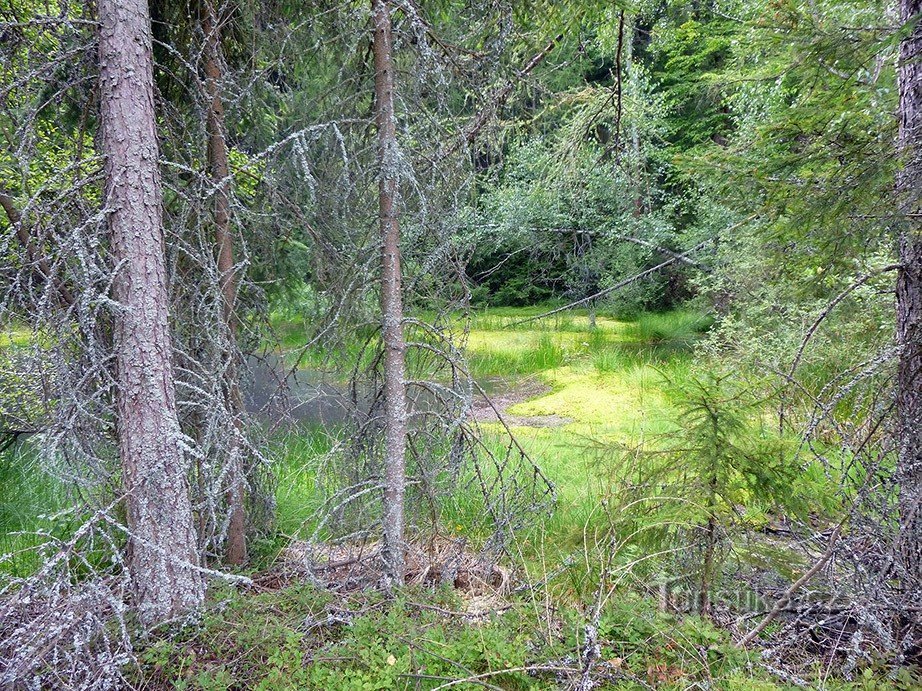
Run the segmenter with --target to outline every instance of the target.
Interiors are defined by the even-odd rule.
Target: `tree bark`
[[[896,288],[897,334],[899,347],[897,410],[899,430],[899,452],[898,465],[900,525],[899,548],[900,579],[907,595],[917,599],[922,593],[922,377],[922,252],[922,226],[919,221],[922,174],[922,66],[922,27],[919,23],[922,0],[900,0],[901,20],[905,23],[915,22],[911,34],[901,43],[899,61],[899,146],[905,165],[898,178],[898,189],[906,219],[899,241],[900,266]]]
[[[383,546],[382,553],[385,584],[391,586],[403,584],[405,571],[404,554],[404,501],[406,480],[407,408],[405,382],[405,343],[404,338],[401,275],[400,237],[397,206],[399,202],[399,162],[394,109],[394,79],[392,26],[388,0],[371,0],[374,26],[375,99],[378,140],[379,184],[379,228],[382,245],[381,286],[382,337],[384,348],[385,436],[384,452],[385,482],[383,501]]]
[[[100,142],[105,161],[105,194],[111,250],[116,271],[113,294],[120,306],[113,331],[118,381],[116,396],[118,441],[127,503],[128,526],[130,533],[128,563],[137,611],[145,624],[153,625],[178,616],[204,602],[204,583],[199,570],[192,511],[175,401],[171,338],[168,323],[168,298],[162,220],[162,187],[160,178],[153,89],[151,25],[147,0],[99,0]]]
[[[247,561],[246,536],[245,485],[241,444],[243,404],[239,383],[236,346],[238,328],[236,314],[237,284],[235,270],[233,234],[230,225],[230,203],[228,189],[229,166],[225,132],[224,108],[221,95],[222,61],[220,23],[211,0],[204,0],[202,8],[202,27],[205,43],[204,58],[205,88],[209,103],[207,118],[209,176],[217,188],[214,201],[215,232],[224,316],[229,344],[224,373],[226,402],[235,422],[229,449],[230,468],[228,497],[229,519],[225,556],[227,563],[241,565]]]

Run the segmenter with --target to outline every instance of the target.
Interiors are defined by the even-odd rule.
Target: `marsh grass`
[[[0,333],[0,349],[15,347],[23,347],[28,345],[33,339],[33,333],[27,327],[19,326]]]
[[[688,310],[677,310],[664,313],[648,313],[640,315],[632,325],[631,331],[639,342],[650,344],[665,344],[690,345],[711,328],[714,322],[713,317],[696,311]]]
[[[540,376],[552,389],[550,395],[515,406],[513,412],[529,415],[560,414],[573,421],[564,428],[518,429],[522,443],[557,484],[562,508],[547,520],[545,528],[563,539],[561,549],[576,545],[578,526],[591,500],[599,493],[598,472],[587,449],[596,438],[622,440],[658,432],[665,423],[648,412],[669,403],[660,383],[664,372],[679,378],[690,361],[689,339],[706,327],[707,319],[689,312],[641,317],[636,323],[625,323],[601,313],[592,329],[583,310],[508,328],[513,322],[545,312],[549,305],[528,308],[496,309],[473,315],[470,322],[469,366],[474,377]],[[0,568],[22,575],[39,565],[33,547],[40,542],[34,531],[55,528],[37,516],[49,515],[66,506],[65,489],[39,468],[28,441],[0,455],[0,551],[11,555]],[[272,442],[270,453],[277,463],[277,524],[280,535],[297,535],[312,530],[321,496],[332,488],[318,486],[321,467],[342,434],[339,430],[306,424]],[[441,518],[447,529],[475,541],[486,535],[484,503],[476,492],[461,492],[443,506]],[[372,326],[332,349],[320,347],[305,350],[301,366],[322,368],[332,360],[343,363],[370,356],[363,343],[375,338]],[[276,320],[273,326],[282,349],[292,354],[304,345],[309,325],[289,318]],[[496,454],[503,453],[502,435],[493,436],[487,424],[485,444]],[[20,344],[9,339],[6,348]]]
[[[541,333],[534,343],[521,348],[509,349],[469,349],[468,365],[472,375],[476,377],[526,375],[553,369],[562,366],[568,358],[568,350],[549,333]]]
[[[276,519],[279,530],[286,535],[303,534],[313,529],[317,511],[320,506],[321,489],[318,485],[318,471],[322,460],[331,453],[338,439],[338,432],[334,429],[328,429],[316,424],[300,424],[296,431],[272,441],[272,454],[276,461],[277,484],[278,488],[276,499]]]
[[[275,317],[272,321],[272,339],[264,345],[278,350],[288,364],[293,365],[297,363],[300,369],[308,369],[322,371],[343,369],[343,364],[348,363],[349,368],[357,365],[360,369],[370,365],[374,356],[377,339],[376,328],[369,326],[357,328],[346,338],[335,340],[329,339],[320,341],[311,348],[304,347],[313,333],[311,325],[299,320],[283,320]]]
[[[20,441],[0,454],[0,554],[5,555],[0,564],[0,571],[18,577],[28,576],[42,565],[42,559],[36,548],[46,540],[38,531],[58,533],[66,528],[50,517],[66,507],[66,493],[62,484],[41,468],[30,441]]]

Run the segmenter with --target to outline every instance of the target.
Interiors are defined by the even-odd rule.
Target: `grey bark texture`
[[[105,206],[109,209],[108,222],[111,250],[117,273],[114,284],[114,297],[121,306],[115,320],[114,337],[117,372],[117,428],[130,534],[128,562],[136,608],[143,623],[151,626],[181,615],[204,602],[204,583],[200,571],[181,435],[176,412],[162,218],[162,197],[153,91],[151,24],[147,0],[99,0],[100,142],[105,158]]]
[[[223,70],[220,27],[220,21],[211,2],[204,0],[202,7],[202,28],[205,40],[205,89],[209,100],[207,118],[209,176],[217,186],[214,202],[215,232],[224,316],[231,348],[226,354],[225,383],[224,389],[228,407],[234,417],[234,428],[230,445],[230,473],[228,499],[230,517],[227,536],[225,557],[227,562],[234,565],[243,565],[247,559],[246,535],[245,482],[240,439],[244,406],[240,388],[235,344],[238,330],[236,314],[237,282],[235,273],[234,242],[230,221],[230,201],[227,188],[229,173],[228,153],[226,144],[224,109],[220,86]]]
[[[371,0],[374,31],[375,94],[379,170],[379,228],[382,246],[381,283],[380,293],[384,355],[385,433],[384,455],[385,481],[383,500],[383,545],[382,554],[385,584],[391,586],[403,584],[405,572],[404,547],[404,503],[406,480],[407,412],[405,380],[405,344],[403,330],[400,239],[398,212],[399,160],[394,109],[394,75],[392,25],[388,0]]]
[[[897,406],[899,430],[899,458],[898,463],[900,530],[899,549],[900,579],[907,594],[914,597],[922,596],[922,229],[918,215],[922,208],[920,201],[920,186],[922,182],[922,65],[922,27],[919,23],[922,0],[900,0],[901,20],[905,23],[915,22],[910,35],[901,43],[899,61],[899,145],[905,164],[898,180],[898,188],[907,218],[899,243],[900,265],[897,281],[897,336],[900,347]]]

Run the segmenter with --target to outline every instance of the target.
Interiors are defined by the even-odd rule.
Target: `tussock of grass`
[[[297,434],[290,434],[274,443],[274,455],[277,460],[276,468],[278,487],[276,499],[276,519],[279,530],[287,535],[304,534],[312,528],[312,522],[316,517],[320,492],[317,486],[317,472],[320,459],[329,454],[335,443],[335,430],[327,430],[318,425],[300,425]]]
[[[29,344],[32,339],[32,332],[24,327],[22,328],[16,328],[4,332],[0,332],[0,349],[11,347],[21,347]]]
[[[713,318],[699,312],[687,310],[676,310],[665,313],[652,313],[640,315],[633,325],[633,330],[638,341],[651,344],[661,343],[690,344],[713,326]]]
[[[474,376],[497,376],[524,375],[554,369],[563,365],[568,358],[569,350],[560,340],[547,333],[540,333],[536,339],[508,339],[516,345],[508,348],[479,348],[471,346],[469,352],[469,366]],[[475,336],[471,336],[475,343],[484,341]],[[524,340],[521,346],[514,343]]]

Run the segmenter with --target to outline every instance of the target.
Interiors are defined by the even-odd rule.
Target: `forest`
[[[736,689],[908,690],[922,688],[922,0],[0,0],[0,689],[186,690]]]

